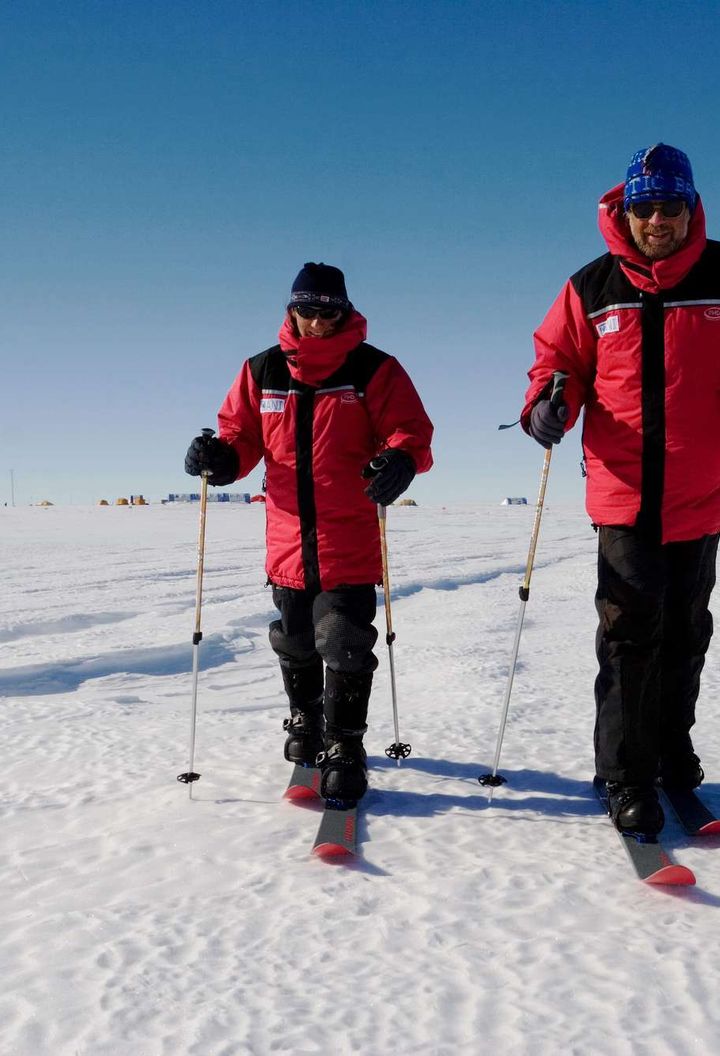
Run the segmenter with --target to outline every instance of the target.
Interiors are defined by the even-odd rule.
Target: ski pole
[[[529,598],[530,584],[533,569],[552,452],[552,446],[545,451],[537,503],[524,579],[519,591],[520,607],[511,657],[509,674],[504,697],[492,772],[480,775],[477,779],[481,785],[489,787],[488,802],[492,802],[494,788],[506,782],[506,778],[498,775],[498,767],[507,719],[510,699],[517,660],[526,604]],[[553,375],[552,393],[550,398],[552,406],[556,408],[561,404],[564,386],[568,375],[557,370]]]
[[[209,473],[206,469],[201,474],[200,519],[197,551],[198,549],[195,613],[195,625],[192,639],[193,651],[190,742],[189,753],[189,771],[178,775],[177,780],[189,785],[189,798],[192,799],[192,783],[200,779],[200,774],[193,772],[195,745],[199,659],[199,644],[202,639],[201,620],[202,587],[204,564],[205,534],[208,478]],[[202,428],[202,435],[207,441],[213,436],[214,430],[210,428]]]
[[[400,742],[399,723],[394,662],[393,644],[395,639],[395,635],[392,626],[389,571],[386,534],[386,507],[378,503],[378,517],[380,532],[383,579],[384,605],[386,621],[386,641],[388,650],[395,738],[395,742],[385,749],[385,755],[396,760],[399,767],[402,759],[407,758],[411,752],[411,745]]]

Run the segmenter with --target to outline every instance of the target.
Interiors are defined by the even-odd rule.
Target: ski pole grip
[[[209,427],[206,427],[201,430],[202,437],[206,444],[213,437],[215,430]],[[212,476],[212,471],[206,469],[202,471],[201,476],[205,477],[206,479]]]
[[[365,479],[370,479],[377,475],[382,469],[384,469],[388,462],[388,456],[380,455],[370,461],[364,468],[362,472],[362,477]]]
[[[554,371],[553,378],[552,389],[550,399],[550,404],[555,411],[562,405],[564,388],[569,374],[561,371]]]

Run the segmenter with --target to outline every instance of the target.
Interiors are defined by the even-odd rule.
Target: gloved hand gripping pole
[[[381,552],[383,575],[384,606],[386,619],[386,641],[388,648],[395,738],[395,742],[385,749],[385,755],[396,760],[399,767],[401,759],[407,758],[411,752],[411,745],[400,741],[393,647],[395,636],[392,625],[389,572],[386,533],[386,507],[378,503],[378,517],[380,532]]]
[[[189,798],[192,799],[192,783],[198,780],[201,775],[193,771],[195,746],[199,660],[199,644],[202,639],[201,622],[202,589],[204,565],[206,510],[207,506],[207,494],[209,471],[203,470],[201,474],[200,518],[197,550],[198,554],[196,587],[195,624],[192,640],[193,651],[191,717],[189,757],[189,771],[178,775],[177,780],[189,785]],[[202,436],[208,439],[214,435],[214,430],[210,428],[202,428]]]
[[[552,446],[545,451],[537,503],[524,579],[519,591],[520,607],[511,657],[509,673],[503,702],[492,773],[479,775],[478,780],[481,785],[489,787],[488,802],[492,802],[493,789],[507,781],[497,773],[507,719],[510,699],[517,660],[526,604],[529,598],[531,580],[552,454]],[[562,394],[568,374],[558,371],[553,374],[551,401],[555,408],[562,403]]]

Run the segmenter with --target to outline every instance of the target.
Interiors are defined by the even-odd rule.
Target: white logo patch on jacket
[[[285,399],[273,397],[266,397],[261,399],[260,404],[260,414],[271,413],[280,413],[284,412],[285,404]]]
[[[596,324],[596,326],[599,336],[605,336],[606,334],[619,332],[620,328],[619,320],[619,316],[615,315],[607,317],[603,322]]]

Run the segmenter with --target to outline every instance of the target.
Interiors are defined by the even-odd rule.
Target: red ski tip
[[[703,825],[697,830],[697,834],[703,836],[720,834],[720,819],[716,819]]]
[[[312,853],[318,857],[323,859],[346,856],[353,857],[353,852],[346,847],[340,844],[328,843],[320,844],[314,847]]]
[[[284,794],[284,798],[292,801],[297,800],[316,800],[319,796],[319,791],[309,787],[297,785],[287,789]]]
[[[684,866],[675,864],[665,866],[644,879],[647,884],[683,886],[691,886],[696,884],[696,879],[694,873],[688,868]]]

